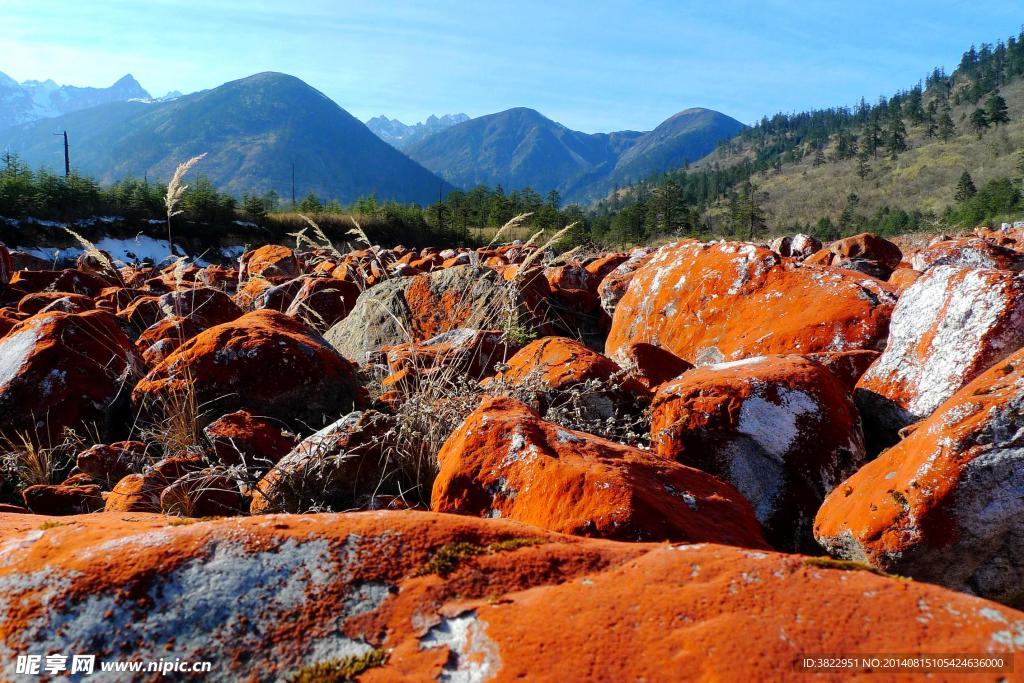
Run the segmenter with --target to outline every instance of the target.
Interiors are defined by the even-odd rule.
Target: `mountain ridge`
[[[150,95],[131,74],[126,74],[110,86],[105,88],[59,85],[51,79],[43,81],[29,80],[19,83],[9,76],[0,72],[0,129],[44,119],[51,118],[109,103],[137,99],[149,99]]]

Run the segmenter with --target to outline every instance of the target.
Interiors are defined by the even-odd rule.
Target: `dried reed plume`
[[[81,235],[67,228],[63,229],[68,233],[80,244],[87,255],[93,258],[105,269],[116,272],[117,270],[111,260],[91,242]]]
[[[189,187],[182,182],[186,173],[201,160],[206,157],[206,152],[190,159],[183,163],[178,165],[168,186],[165,197],[165,205],[167,214],[168,236],[168,247],[173,257],[174,249],[172,240],[171,221],[172,217],[183,212],[178,208],[185,191]]]
[[[529,266],[553,245],[563,237],[573,228],[578,224],[574,222],[568,225],[557,232],[543,245],[530,253],[519,266],[516,276],[516,279],[523,277]],[[531,242],[535,238],[531,237]]]
[[[504,235],[504,233],[512,229],[533,215],[532,212],[526,212],[513,217],[500,228],[494,235],[490,241],[486,246],[490,247],[497,243],[500,237]]]

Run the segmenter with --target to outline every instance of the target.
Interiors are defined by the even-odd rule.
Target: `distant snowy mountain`
[[[466,114],[447,114],[440,117],[432,115],[422,122],[411,125],[407,125],[396,119],[390,119],[384,115],[372,118],[365,123],[376,135],[396,148],[401,149],[455,125],[470,120]]]
[[[114,102],[133,100],[148,100],[152,97],[129,73],[108,88],[99,88],[59,85],[52,80],[40,81],[30,80],[19,83],[5,74],[0,73],[0,129],[48,118],[52,118],[76,111]]]

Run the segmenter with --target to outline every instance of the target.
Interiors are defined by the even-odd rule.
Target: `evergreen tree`
[[[990,124],[986,113],[983,109],[979,108],[974,110],[969,119],[970,126],[976,133],[979,140],[988,128]]]
[[[871,171],[871,168],[869,164],[869,160],[870,156],[866,149],[864,149],[857,155],[857,173],[860,179],[864,180]]]
[[[962,174],[957,184],[954,199],[959,203],[963,203],[977,194],[977,190],[973,182],[971,175],[965,170]]]
[[[891,159],[895,160],[900,152],[906,151],[908,148],[906,138],[907,131],[901,118],[897,116],[893,118],[886,133],[886,146],[889,151]]]
[[[993,125],[1005,124],[1009,122],[1008,109],[1005,99],[996,92],[986,99],[985,112],[988,122]]]
[[[818,146],[816,149],[812,164],[815,168],[816,167],[823,165],[826,161],[824,153],[822,147]]]
[[[948,110],[946,110],[941,115],[938,122],[938,136],[944,143],[948,142],[955,134],[956,128]]]
[[[243,212],[248,219],[253,222],[259,224],[266,218],[268,211],[263,197],[253,194],[243,194],[241,206]]]

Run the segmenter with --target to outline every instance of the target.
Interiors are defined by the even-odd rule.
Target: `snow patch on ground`
[[[10,383],[17,376],[35,348],[38,338],[38,330],[30,326],[29,328],[0,340],[0,389],[6,388]]]

